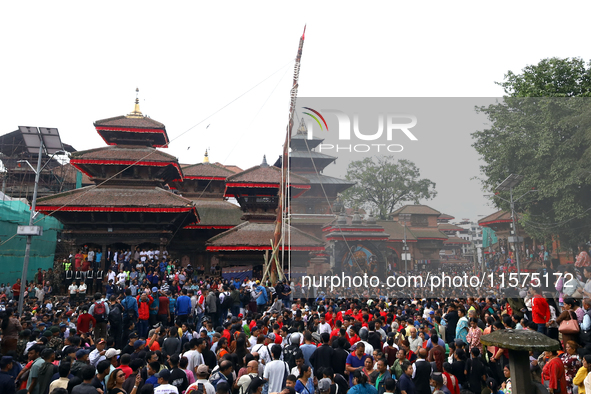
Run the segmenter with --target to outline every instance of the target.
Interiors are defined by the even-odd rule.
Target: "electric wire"
[[[196,127],[221,111],[253,90],[267,80],[291,64],[296,59],[291,59],[291,60],[253,86],[200,121],[169,141],[168,145]],[[97,185],[91,187],[86,191],[73,199],[72,200],[49,213],[34,222],[35,224],[54,214],[64,208],[70,205],[91,191],[103,185],[128,169],[131,168],[154,153],[159,151],[155,150],[137,160],[120,171]],[[0,245],[1,246],[5,244],[17,236],[16,232],[14,235],[3,241]]]

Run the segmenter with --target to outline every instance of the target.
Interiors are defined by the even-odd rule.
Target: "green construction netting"
[[[21,277],[27,236],[15,236],[18,225],[29,225],[30,207],[25,203],[17,200],[7,201],[0,200],[0,283],[10,282],[12,284]],[[55,218],[39,214],[35,220],[35,225],[43,226],[43,236],[33,236],[27,275],[28,280],[32,280],[38,268],[47,269],[53,267],[58,232],[62,230],[63,225]]]
[[[484,248],[488,248],[488,247],[497,243],[497,238],[495,232],[495,231],[488,227],[482,227],[483,235],[482,247]]]

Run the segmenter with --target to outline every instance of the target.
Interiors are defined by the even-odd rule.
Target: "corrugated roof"
[[[324,154],[319,152],[313,151],[293,151],[289,153],[289,157],[292,158],[317,159],[334,160],[338,159],[336,157]]]
[[[511,222],[511,213],[508,211],[500,210],[490,215],[479,220],[478,223],[481,226],[485,226],[488,224],[508,222]]]
[[[431,228],[412,228],[407,227],[407,234],[409,231],[418,239],[424,238],[435,239],[440,239],[447,240],[448,236],[437,229]]]
[[[50,206],[60,206],[64,205],[69,206],[94,207],[139,207],[162,208],[176,208],[193,207],[194,205],[192,201],[160,188],[132,188],[110,187],[98,187],[93,185],[41,198],[37,200],[37,207]]]
[[[438,225],[438,229],[441,231],[464,231],[465,229],[461,227],[454,224],[448,223],[439,223]]]
[[[193,200],[201,218],[199,225],[204,226],[226,226],[230,225],[234,226],[239,224],[242,222],[241,218],[243,213],[240,207],[229,202],[225,201],[203,200]]]
[[[177,163],[177,158],[174,156],[163,152],[151,147],[143,146],[115,146],[110,146],[82,151],[78,151],[71,154],[71,159],[96,160],[136,160],[160,162],[172,162]]]
[[[263,183],[280,184],[282,175],[281,169],[273,166],[255,166],[237,174],[232,175],[226,179],[226,183]],[[309,183],[308,179],[294,173],[290,173],[290,180],[291,184],[307,184]]]
[[[353,182],[333,177],[321,174],[306,174],[302,176],[304,176],[308,179],[310,184],[336,185],[349,186],[354,186],[356,182]]]
[[[401,207],[390,214],[390,216],[395,216],[401,214],[415,214],[434,215],[438,215],[438,216],[442,213],[428,206],[424,205],[406,205]]]
[[[197,177],[220,177],[226,178],[229,176],[234,174],[234,172],[220,165],[215,164],[211,163],[199,163],[183,167],[183,171],[184,177],[196,176]]]
[[[114,127],[114,126],[134,128],[143,128],[164,129],[165,125],[148,117],[137,118],[135,117],[128,117],[123,115],[120,116],[98,120],[94,122],[94,126],[105,126]]]
[[[256,247],[271,247],[271,239],[274,239],[275,223],[257,223],[245,222],[235,227],[211,238],[207,242],[207,246],[228,246],[233,247],[237,246]],[[290,247],[323,247],[325,242],[311,235],[305,233],[292,226],[290,227]]]
[[[404,240],[404,227],[398,222],[390,220],[378,220],[377,224],[383,227],[385,232],[390,235],[390,240]],[[416,237],[407,228],[406,237],[407,241],[416,241]]]

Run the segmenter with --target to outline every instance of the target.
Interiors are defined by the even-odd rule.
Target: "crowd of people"
[[[332,298],[322,292],[312,296],[285,279],[273,284],[249,278],[227,279],[182,266],[167,258],[112,262],[101,282],[95,282],[93,292],[81,281],[61,282],[52,271],[40,272],[23,289],[26,302],[22,315],[15,313],[21,282],[0,286],[1,331],[0,354],[0,394],[9,394],[249,394],[426,394],[513,393],[507,349],[482,345],[480,337],[497,330],[533,330],[559,340],[563,349],[530,354],[530,375],[518,378],[532,380],[539,391],[566,394],[591,392],[591,260],[588,255],[565,269],[573,278],[547,287],[533,286],[502,297],[349,297],[344,294]],[[554,272],[549,263],[544,269]]]

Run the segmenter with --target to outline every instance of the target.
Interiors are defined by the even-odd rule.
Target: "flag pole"
[[[266,263],[270,264],[269,275],[273,286],[278,280],[283,279],[283,269],[276,269],[283,264],[279,262],[279,246],[282,238],[282,223],[284,213],[288,211],[289,204],[287,190],[287,172],[289,157],[289,149],[294,122],[295,108],[297,98],[300,67],[302,51],[305,38],[305,35],[306,25],[300,40],[294,67],[293,83],[290,93],[290,105],[289,116],[285,140],[283,147],[282,164],[282,174],[278,197],[278,204],[273,243],[273,252],[271,257]],[[264,282],[267,277],[263,277]]]

